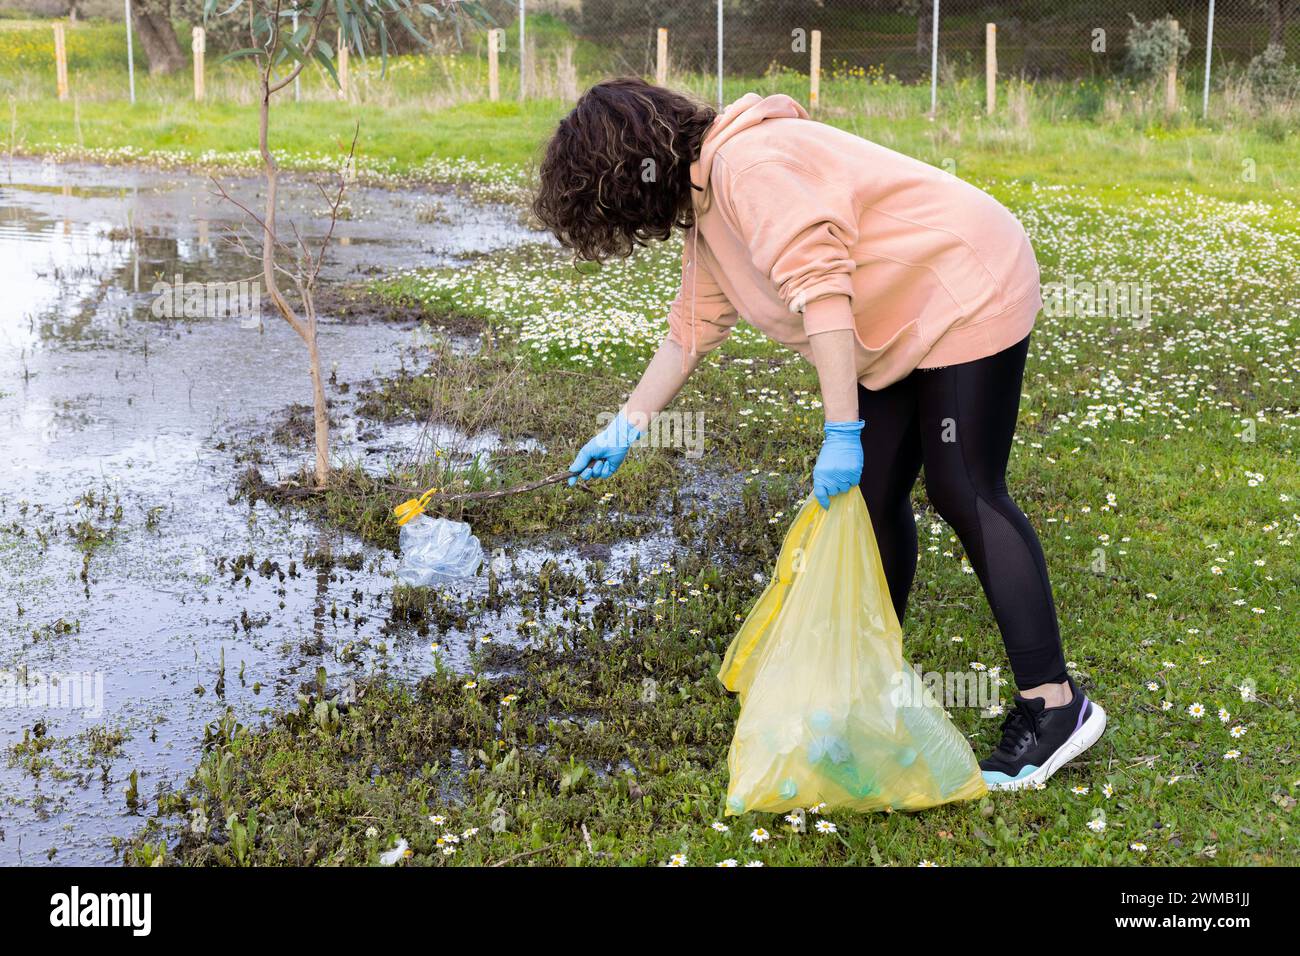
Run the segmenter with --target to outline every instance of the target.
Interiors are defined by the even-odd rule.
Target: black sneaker
[[[1042,699],[1014,697],[1014,705],[1003,721],[1001,741],[991,756],[979,763],[989,790],[1018,790],[1042,784],[1061,767],[1081,754],[1100,738],[1106,725],[1106,715],[1102,708],[1091,701],[1069,680],[1073,698],[1069,704],[1047,709]]]

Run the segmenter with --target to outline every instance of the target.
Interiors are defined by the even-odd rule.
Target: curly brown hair
[[[669,239],[674,226],[686,228],[693,224],[690,166],[698,157],[704,134],[716,116],[715,110],[687,96],[632,76],[597,83],[584,93],[572,111],[561,122],[548,144],[539,172],[540,183],[532,204],[535,216],[580,260],[599,261],[613,257],[626,257],[652,239]]]

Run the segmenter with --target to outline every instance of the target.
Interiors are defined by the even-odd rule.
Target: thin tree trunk
[[[150,74],[170,74],[185,68],[188,61],[178,41],[170,19],[170,0],[134,0],[132,14],[133,26],[149,63]]]
[[[1269,10],[1270,20],[1270,45],[1282,46],[1285,42],[1287,11],[1287,6],[1290,0],[1272,0]]]
[[[330,473],[329,450],[329,428],[328,413],[317,336],[317,323],[313,304],[311,308],[308,324],[310,335],[308,346],[309,363],[313,389],[314,428],[315,448],[315,474],[318,486],[324,487],[328,482]],[[308,297],[312,293],[307,291]]]
[[[307,347],[313,394],[315,449],[315,476],[317,484],[322,487],[328,483],[330,470],[328,416],[317,337],[317,322],[309,283],[303,286],[304,316],[298,316],[284,297],[277,282],[275,258],[276,234],[276,217],[278,201],[278,165],[269,147],[269,110],[272,93],[271,67],[269,63],[264,66],[262,79],[263,93],[259,109],[259,147],[264,166],[267,189],[265,205],[262,256],[263,278],[273,302],[282,316],[302,339]]]

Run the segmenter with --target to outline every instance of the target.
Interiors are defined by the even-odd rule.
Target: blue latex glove
[[[622,464],[630,448],[641,436],[641,432],[629,423],[622,411],[605,428],[582,447],[569,469],[574,475],[567,480],[571,487],[578,480],[610,478]]]
[[[862,420],[845,422],[826,422],[824,428],[824,441],[813,471],[813,493],[824,510],[829,508],[830,498],[849,490],[860,482],[864,463],[860,434],[865,424]]]

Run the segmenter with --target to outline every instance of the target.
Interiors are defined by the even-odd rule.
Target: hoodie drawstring
[[[697,347],[696,290],[696,279],[698,268],[698,223],[692,225],[691,232],[691,251],[688,265],[691,271],[691,287],[690,296],[691,300],[690,319],[690,347],[689,356],[694,357],[698,354]],[[686,372],[688,367],[687,354],[683,352],[682,365],[682,372]]]
[[[691,165],[690,176],[694,217],[690,238],[691,300],[690,316],[691,332],[689,353],[683,352],[682,369],[685,374],[688,354],[693,357],[698,355],[698,322],[696,304],[696,271],[698,267],[698,219],[711,205],[711,170],[716,152],[729,138],[770,118],[786,118],[809,119],[809,113],[787,94],[775,94],[764,98],[751,91],[726,108],[714,121],[706,132],[700,147],[700,157]]]

